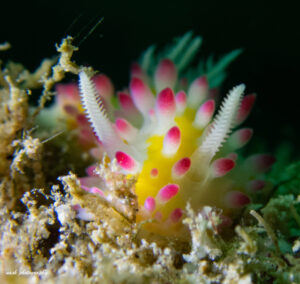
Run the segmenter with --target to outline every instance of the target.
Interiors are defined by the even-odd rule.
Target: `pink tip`
[[[81,128],[79,132],[78,138],[80,143],[81,144],[87,146],[85,147],[89,147],[94,146],[95,142],[95,136],[91,129],[89,128]]]
[[[115,123],[116,129],[119,135],[124,139],[128,141],[131,141],[135,136],[137,132],[137,130],[126,120],[121,118],[117,118]]]
[[[99,185],[99,178],[95,177],[82,177],[84,178],[79,178],[80,184],[82,189],[90,193],[94,193],[99,194],[102,196],[104,196],[104,192],[96,186],[94,185],[98,183]]]
[[[133,111],[131,110],[136,109],[132,99],[129,95],[123,92],[119,92],[118,94],[118,98],[121,106],[124,110],[129,111]]]
[[[257,154],[250,157],[245,161],[246,165],[256,173],[258,174],[263,173],[269,170],[276,160],[274,156],[269,154]]]
[[[150,174],[152,178],[157,177],[159,172],[157,168],[152,168],[151,172],[150,173]]]
[[[241,103],[240,107],[238,111],[236,120],[236,124],[241,124],[248,116],[253,106],[256,99],[256,95],[254,94],[249,94],[251,95],[246,95],[243,99]]]
[[[164,138],[163,145],[163,154],[167,156],[171,156],[175,154],[179,148],[181,140],[181,134],[180,129],[176,126],[175,126],[170,129],[169,130]]]
[[[264,180],[253,180],[249,182],[248,181],[247,188],[250,192],[255,193],[260,191],[265,187],[266,183]]]
[[[97,194],[103,197],[105,196],[104,192],[100,189],[97,187],[91,187],[90,189],[90,193]]]
[[[186,157],[176,162],[172,169],[172,175],[175,177],[179,178],[186,174],[186,172],[190,169],[191,163],[191,162],[190,158]]]
[[[208,82],[206,76],[202,76],[198,78],[193,82],[196,84],[200,87],[203,87],[208,88]]]
[[[155,199],[153,197],[149,197],[145,200],[144,207],[147,211],[152,212],[155,210],[156,204]]]
[[[137,93],[138,96],[145,95],[143,94],[148,92],[148,86],[139,78],[133,77],[130,83],[130,89],[132,93]]]
[[[230,153],[227,155],[227,158],[232,159],[230,160],[236,161],[238,157],[238,154],[234,152]]]
[[[139,78],[133,77],[130,83],[130,92],[132,96],[135,106],[145,115],[147,115],[150,108],[152,108],[154,104],[154,98],[149,87]]]
[[[171,212],[169,217],[171,221],[171,222],[175,223],[179,222],[179,221],[181,218],[183,214],[183,210],[179,208],[174,209],[172,212]]]
[[[156,89],[158,92],[167,87],[172,88],[175,86],[177,79],[177,71],[174,63],[169,59],[164,59],[162,60],[161,60],[155,72],[154,78]]]
[[[80,183],[81,187],[85,189],[85,188],[89,188],[96,185],[99,185],[99,181],[100,183],[101,181],[102,180],[97,177],[86,176],[84,177],[79,178]]]
[[[135,172],[137,169],[137,163],[132,157],[125,153],[120,151],[118,151],[115,156],[118,164],[119,164],[121,168],[129,172]]]
[[[172,89],[168,88],[166,88],[159,93],[156,102],[156,110],[159,117],[169,118],[172,119],[175,114],[176,108],[175,98]]]
[[[141,115],[139,111],[134,104],[134,103],[130,95],[124,92],[119,92],[117,93],[121,111],[120,109],[119,113],[117,110],[115,113],[116,115],[128,118],[131,122],[140,121],[138,120],[142,119]]]
[[[96,168],[96,166],[95,165],[91,165],[93,166],[89,166],[86,170],[86,174],[87,172],[88,176],[97,176],[96,172],[95,174],[94,172]]]
[[[86,191],[89,192],[90,192],[90,187],[89,187],[85,185],[82,185],[81,183],[81,188]]]
[[[241,129],[236,133],[238,133],[238,137],[241,143],[244,145],[251,139],[253,132],[253,130],[249,128],[243,128],[245,129]]]
[[[134,62],[133,64],[132,62],[131,69],[131,77],[135,77],[142,78],[144,77],[144,73],[141,67],[138,63]]]
[[[232,160],[228,158],[219,158],[212,163],[212,172],[214,177],[221,177],[225,175],[234,168],[235,164],[236,163]]]
[[[194,125],[200,128],[204,128],[210,121],[214,113],[215,109],[215,101],[213,100],[208,100],[200,106],[196,114],[195,120],[194,121]]]
[[[158,194],[158,198],[161,203],[163,203],[167,202],[178,193],[179,189],[179,186],[176,184],[169,184],[160,189],[160,190]]]
[[[187,101],[187,97],[185,92],[184,91],[180,91],[176,94],[175,98],[176,104],[176,108],[179,113],[181,113],[185,110]]]
[[[199,109],[204,114],[208,115],[212,115],[213,113],[215,108],[215,104],[214,100],[209,100],[204,103],[203,103]]]
[[[78,85],[74,83],[70,83],[68,84],[57,84],[55,87],[57,93],[58,103],[60,104],[61,101],[70,100],[75,100],[79,99],[79,92]]]
[[[78,114],[76,117],[76,119],[79,125],[82,126],[89,126],[90,124],[87,118],[84,114]]]
[[[129,128],[129,123],[124,119],[119,118],[117,119],[116,120],[115,124],[117,128],[120,132],[127,132]]]
[[[199,104],[208,96],[208,82],[205,76],[203,76],[194,80],[190,87],[188,91],[188,103],[189,107],[194,108],[198,108]]]
[[[253,130],[249,128],[244,128],[236,131],[232,134],[228,140],[228,143],[230,147],[230,150],[236,150],[246,145],[250,140],[253,134]]]
[[[243,193],[239,191],[232,191],[227,193],[225,198],[227,206],[231,208],[241,208],[250,203],[251,201],[249,197]]]
[[[105,99],[109,99],[114,93],[114,89],[113,85],[111,81],[106,75],[102,74],[96,74],[92,79],[95,85],[95,87],[100,96]]]
[[[63,108],[66,113],[73,116],[77,115],[79,111],[78,110],[75,106],[67,104],[63,106]]]

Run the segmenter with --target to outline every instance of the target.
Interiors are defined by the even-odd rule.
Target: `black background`
[[[212,53],[219,56],[237,48],[244,48],[244,53],[229,67],[229,76],[222,88],[225,94],[232,86],[242,82],[246,84],[248,92],[257,92],[258,99],[253,112],[246,124],[254,128],[255,136],[266,141],[267,149],[271,149],[283,141],[290,141],[296,148],[299,141],[299,101],[300,31],[300,19],[297,1],[155,1],[72,1],[41,0],[37,1],[15,1],[4,5],[1,0],[0,33],[0,42],[9,41],[12,45],[12,49],[0,55],[4,61],[11,59],[22,63],[32,71],[37,67],[42,59],[56,54],[55,43],[59,43],[63,37],[69,34],[76,37],[75,44],[81,41],[93,25],[103,16],[104,20],[98,27],[80,46],[80,51],[74,56],[77,64],[88,64],[110,76],[117,87],[121,88],[127,84],[130,63],[139,56],[141,52],[154,43],[161,45],[169,42],[174,37],[181,35],[190,30],[203,37],[203,43],[199,56],[206,56]]]

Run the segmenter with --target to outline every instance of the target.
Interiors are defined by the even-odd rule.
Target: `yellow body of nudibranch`
[[[198,147],[197,138],[200,137],[203,131],[202,129],[198,129],[193,126],[193,121],[190,114],[196,115],[194,109],[187,109],[184,114],[176,118],[175,121],[181,133],[181,143],[176,153],[171,157],[162,154],[163,150],[163,144],[164,136],[155,135],[148,139],[147,158],[144,162],[142,170],[139,174],[135,189],[139,204],[144,204],[146,199],[150,196],[155,197],[158,193],[159,189],[163,188],[166,184],[173,184],[180,183],[179,179],[172,176],[172,168],[176,162],[186,157],[190,157],[197,148]],[[179,208],[184,208],[186,201],[182,199],[180,193],[171,200],[161,209],[163,220],[171,213],[172,209]]]

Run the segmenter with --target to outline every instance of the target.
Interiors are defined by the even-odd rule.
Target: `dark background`
[[[242,82],[246,84],[248,92],[257,92],[258,99],[253,112],[246,124],[254,128],[256,137],[265,141],[267,150],[272,149],[283,141],[289,141],[296,147],[299,141],[299,101],[300,31],[299,9],[296,1],[162,1],[71,1],[41,0],[37,1],[15,1],[5,7],[1,2],[0,31],[0,42],[9,41],[12,45],[12,49],[0,54],[5,62],[8,58],[22,63],[32,71],[37,67],[42,59],[56,54],[55,43],[59,43],[63,37],[69,34],[76,37],[75,44],[79,44],[94,24],[103,16],[104,20],[98,27],[80,46],[80,51],[74,56],[77,64],[88,64],[110,76],[119,89],[128,83],[128,70],[131,62],[139,56],[141,52],[154,43],[161,45],[169,42],[172,38],[183,34],[187,31],[192,30],[204,39],[199,55],[206,56],[212,53],[219,56],[237,48],[243,48],[244,52],[229,68],[229,76],[223,87],[224,94],[233,86]]]

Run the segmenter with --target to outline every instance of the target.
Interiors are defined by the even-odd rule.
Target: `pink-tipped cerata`
[[[105,196],[104,192],[100,189],[99,188],[94,186],[95,187],[91,187],[89,192],[95,194],[97,194],[103,197]]]
[[[149,197],[145,200],[144,207],[147,211],[152,212],[154,211],[156,206],[156,202],[154,198],[153,197]]]
[[[72,116],[74,116],[78,114],[79,113],[78,109],[74,106],[67,104],[63,106],[63,110],[68,114]]]
[[[208,125],[208,124],[211,120],[215,110],[215,104],[214,100],[208,100],[200,106],[196,114],[196,116],[194,122],[194,126],[196,126],[198,128],[203,128]]]
[[[201,76],[193,81],[188,91],[188,106],[192,108],[198,108],[201,102],[207,98],[208,94],[208,82],[205,76]]]
[[[71,101],[76,102],[76,101],[79,97],[79,92],[78,85],[74,83],[71,83],[67,84],[57,84],[55,87],[55,91],[56,89],[58,104],[61,105],[62,105],[64,101]]]
[[[238,157],[238,154],[234,152],[230,153],[227,155],[227,158],[232,159],[230,160],[236,161]]]
[[[156,89],[158,92],[168,87],[169,88],[174,88],[177,80],[177,71],[174,63],[169,59],[162,59],[156,69],[154,77],[154,81]]]
[[[178,223],[182,217],[183,215],[183,210],[181,208],[177,208],[173,210],[170,214],[169,218],[172,223]]]
[[[165,156],[171,156],[175,154],[179,148],[181,140],[181,134],[180,129],[176,126],[175,126],[170,129],[169,130],[164,138],[163,145],[163,151],[162,151]]]
[[[76,114],[76,119],[77,123],[81,126],[83,126],[87,127],[89,125],[89,121],[88,120],[84,114],[78,114],[77,116]]]
[[[221,177],[225,175],[234,168],[235,164],[236,163],[232,160],[228,158],[219,158],[213,162],[211,167],[212,169],[212,175],[215,177]]]
[[[89,166],[86,170],[87,175],[88,173],[88,176],[97,176],[96,172],[95,174],[96,165],[91,165],[93,166]]]
[[[229,147],[230,145],[230,150],[233,151],[239,149],[247,144],[250,140],[253,134],[253,130],[249,128],[244,128],[236,131],[229,137],[228,142]]]
[[[242,123],[248,116],[251,111],[252,108],[256,99],[256,95],[254,94],[249,94],[244,97],[242,101],[237,114],[236,123],[238,125]]]
[[[172,176],[175,178],[180,178],[185,175],[190,168],[191,164],[191,162],[190,158],[186,157],[187,158],[183,158],[177,162],[175,164],[172,169]]]
[[[116,157],[115,155],[118,165],[127,172],[134,173],[137,171],[138,167],[138,165],[134,158],[133,158],[129,155],[123,152],[120,151],[116,152]]]
[[[127,120],[121,118],[117,118],[115,123],[116,129],[120,136],[124,139],[128,141],[132,141],[135,137],[137,133],[137,129],[130,124]]]
[[[149,109],[153,107],[154,103],[154,97],[151,92],[150,88],[139,78],[133,77],[130,83],[130,92],[132,96],[135,105],[143,115],[147,116]]]
[[[80,183],[82,189],[90,193],[98,194],[103,197],[105,195],[103,191],[98,187],[99,185],[99,179],[94,176],[92,177],[84,177],[79,179]]]
[[[135,63],[132,63],[131,68],[131,77],[144,78],[145,75],[144,72],[141,67],[137,62],[133,62]]]
[[[269,154],[257,154],[248,158],[245,162],[246,166],[250,169],[249,170],[257,174],[263,173],[269,170],[276,160],[274,156]]]
[[[252,193],[256,193],[260,191],[265,187],[266,183],[264,180],[262,180],[256,179],[258,180],[253,180],[248,182],[247,186],[247,190]]]
[[[232,192],[228,192],[225,197],[225,201],[226,205],[230,208],[241,208],[245,206],[251,202],[250,198],[245,194],[239,191],[230,191]]]
[[[96,89],[100,96],[106,100],[107,100],[113,96],[114,92],[114,88],[112,83],[109,78],[106,75],[102,74],[98,74],[100,75],[95,75],[92,79],[92,80],[94,83]]]
[[[179,185],[175,184],[169,184],[160,189],[159,194],[158,192],[157,199],[162,203],[163,203],[167,202],[177,194],[179,190]]]
[[[183,113],[184,109],[185,110],[187,102],[187,97],[185,92],[184,91],[180,91],[176,94],[175,98],[176,104],[176,109],[179,114]]]
[[[121,108],[128,112],[132,112],[132,111],[136,112],[137,110],[132,99],[128,94],[123,92],[119,92],[118,95],[118,97]]]
[[[158,95],[157,99],[156,100],[156,107],[155,105],[157,115],[159,119],[164,120],[172,120],[175,115],[176,107],[175,98],[172,89],[168,88],[166,88],[161,91]]]

